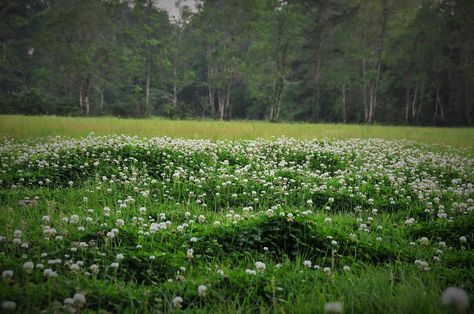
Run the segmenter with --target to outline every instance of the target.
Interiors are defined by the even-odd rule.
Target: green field
[[[174,121],[156,119],[128,120],[109,118],[77,118],[1,116],[0,177],[0,301],[2,309],[25,313],[180,313],[440,313],[473,312],[467,298],[474,294],[474,169],[472,129],[415,128],[345,125],[275,124],[256,122]]]

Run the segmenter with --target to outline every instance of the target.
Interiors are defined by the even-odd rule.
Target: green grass
[[[207,120],[199,121],[166,120],[157,118],[143,119],[124,119],[109,117],[82,118],[78,117],[34,116],[0,115],[0,135],[18,138],[33,138],[59,135],[73,137],[87,136],[91,131],[99,135],[113,135],[117,134],[136,135],[144,137],[169,136],[175,138],[200,139],[202,138],[214,140],[223,139],[243,139],[268,138],[284,136],[300,139],[330,138],[337,139],[360,138],[407,139],[425,143],[450,145],[456,147],[463,147],[474,153],[474,128],[447,128],[423,127],[347,125],[343,124],[274,123],[237,121],[223,122]]]
[[[0,307],[4,301],[15,301],[18,313],[61,313],[71,310],[82,313],[323,313],[325,304],[336,301],[344,304],[344,313],[456,313],[455,308],[442,305],[441,296],[447,287],[461,287],[472,297],[474,290],[474,189],[474,160],[463,153],[473,148],[453,134],[470,133],[471,129],[416,128],[425,132],[415,134],[407,131],[414,128],[346,125],[275,124],[256,122],[171,121],[158,119],[126,120],[111,118],[76,118],[0,116],[2,134],[15,139],[4,139],[0,151],[0,273],[8,272],[0,281]],[[278,136],[283,134],[294,137],[391,137],[403,138],[424,137],[414,142],[375,139],[315,140],[184,141],[149,137],[161,135],[195,138],[245,138]],[[121,136],[85,136],[92,131],[101,134],[126,133],[148,138]],[[444,149],[430,145],[418,145],[419,141],[454,145],[460,148]],[[86,296],[85,304],[66,302],[77,292]],[[249,275],[245,270],[256,270],[256,261],[265,263],[266,269]],[[56,272],[57,277],[45,277],[39,264]],[[175,307],[172,300],[179,295],[183,300],[182,309]],[[23,269],[24,262],[32,262],[37,267],[30,271]],[[112,267],[119,253],[124,255],[117,269]],[[199,295],[199,285],[207,286],[206,295]],[[435,140],[436,133],[444,135],[444,142]],[[49,135],[64,135],[68,138],[44,138]],[[91,270],[92,265],[98,265],[97,273]],[[416,265],[422,260],[429,266]]]

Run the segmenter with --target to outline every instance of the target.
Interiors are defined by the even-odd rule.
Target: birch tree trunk
[[[371,82],[370,93],[369,114],[367,123],[372,125],[375,111],[377,104],[378,88],[381,77],[381,61],[384,44],[386,33],[386,28],[389,16],[388,0],[380,0],[382,8],[382,18],[380,24],[380,34],[376,44],[375,51],[375,63],[374,61],[375,79]]]
[[[214,110],[214,95],[212,85],[212,49],[208,43],[207,48],[207,66],[208,84],[208,88],[209,104],[211,112],[211,116],[213,119],[215,115]]]

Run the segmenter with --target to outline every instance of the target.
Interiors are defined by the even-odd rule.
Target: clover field
[[[456,148],[440,149],[403,140],[361,139],[333,140],[297,140],[284,137],[272,140],[183,140],[164,137],[148,138],[91,135],[80,138],[52,137],[45,139],[3,139],[0,148],[0,301],[2,309],[25,313],[96,313],[164,313],[175,312],[234,313],[305,313],[332,312],[358,313],[449,313],[472,308],[443,305],[442,295],[447,287],[460,287],[471,297],[474,291],[474,158]]]

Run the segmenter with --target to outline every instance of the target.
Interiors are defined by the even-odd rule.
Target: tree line
[[[0,5],[0,113],[75,115],[112,115],[130,117],[162,116],[172,118],[252,119],[323,122],[411,124],[423,125],[472,125],[474,112],[474,0],[207,0],[196,2],[192,0],[170,0],[175,8],[174,15],[160,8],[155,0],[9,0]]]

